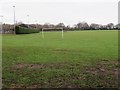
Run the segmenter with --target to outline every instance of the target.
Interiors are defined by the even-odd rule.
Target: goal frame
[[[44,30],[50,30],[59,29],[60,30],[61,29],[61,38],[63,39],[64,38],[63,29],[63,28],[42,28],[42,38],[46,37],[44,35]]]

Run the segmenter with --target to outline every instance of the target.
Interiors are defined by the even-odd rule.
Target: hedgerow
[[[40,31],[37,29],[32,28],[31,30],[31,28],[27,28],[19,26],[16,26],[15,29],[16,34],[24,34],[37,33]]]

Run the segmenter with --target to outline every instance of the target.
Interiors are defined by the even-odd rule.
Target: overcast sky
[[[13,5],[15,5],[16,15],[16,21],[19,22],[28,23],[28,19],[27,15],[29,15],[29,23],[38,23],[42,24],[47,23],[58,24],[56,23],[62,22],[66,24],[64,25],[71,25],[75,24],[79,22],[85,21],[89,24],[93,23],[104,24],[112,23],[117,24],[118,22],[118,1],[120,0],[0,0],[0,15],[3,15],[3,22],[6,23],[13,23]]]

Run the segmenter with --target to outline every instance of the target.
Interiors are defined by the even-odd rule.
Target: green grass
[[[45,38],[43,39],[41,35],[41,33],[30,34],[16,35],[3,35],[2,46],[3,44],[3,53],[2,51],[3,57],[3,61],[2,59],[3,65],[3,87],[40,87],[38,88],[45,87],[49,87],[47,88],[54,87],[87,87],[117,87],[117,77],[116,70],[118,66],[117,64],[118,56],[118,31],[114,31],[114,30],[109,31],[105,30],[107,31],[84,31],[64,32],[64,37],[62,40],[61,36],[61,32],[45,32]]]

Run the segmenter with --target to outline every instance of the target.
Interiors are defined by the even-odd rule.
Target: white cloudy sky
[[[118,1],[120,0],[0,0],[0,15],[3,15],[3,22],[6,23],[13,23],[13,7],[11,6],[15,5],[16,6],[15,11],[16,9],[16,20],[17,22],[21,21],[27,24],[28,20],[27,16],[29,13],[29,23],[40,23],[42,24],[47,23],[51,23],[56,24],[60,22],[64,22],[66,26],[67,25],[72,25],[77,23],[81,21],[81,22],[84,21],[88,22],[90,24],[92,23],[105,24],[113,22],[111,23],[117,24],[118,20]]]

